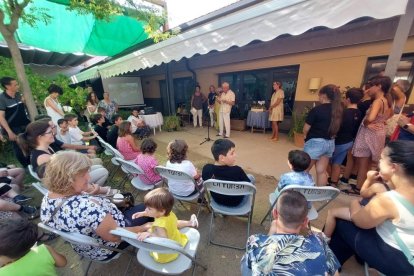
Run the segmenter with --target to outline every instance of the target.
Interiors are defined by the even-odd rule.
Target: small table
[[[270,128],[271,126],[269,119],[269,111],[265,111],[259,112],[250,111],[249,110],[246,124],[251,127],[251,132],[253,132],[254,128],[258,128],[263,129],[263,133],[265,133],[266,129],[266,128]]]
[[[140,116],[144,121],[146,125],[153,129],[155,136],[155,128],[158,127],[159,129],[159,131],[161,131],[161,127],[163,124],[163,118],[161,112],[157,112],[156,114],[144,115],[140,115]]]

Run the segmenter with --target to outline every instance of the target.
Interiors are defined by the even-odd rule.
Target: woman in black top
[[[322,87],[319,92],[319,100],[321,104],[315,107],[309,112],[303,131],[305,138],[305,142],[304,151],[308,153],[312,160],[308,172],[315,164],[317,176],[317,185],[322,186],[327,184],[327,178],[326,169],[335,147],[334,139],[341,125],[343,109],[341,102],[341,95],[337,85],[330,84]]]

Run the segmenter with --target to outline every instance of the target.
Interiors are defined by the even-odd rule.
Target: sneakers
[[[13,202],[17,204],[21,204],[26,202],[32,199],[32,198],[22,195],[19,195],[15,196],[12,200]]]
[[[198,228],[199,225],[198,220],[195,214],[192,214],[190,220],[191,226],[194,228]]]
[[[38,215],[36,207],[31,206],[27,205],[23,205],[21,211],[27,215],[29,219],[33,219],[39,216],[39,213]]]
[[[347,179],[343,177],[342,177],[339,179],[339,183],[343,185],[347,185],[351,184],[355,185],[357,184],[357,180],[355,178],[351,178]]]

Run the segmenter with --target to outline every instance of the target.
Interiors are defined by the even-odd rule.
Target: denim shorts
[[[335,144],[334,139],[329,140],[321,138],[313,138],[307,141],[306,140],[304,147],[304,151],[309,154],[312,160],[319,160],[319,158],[323,156],[332,157],[335,148]]]
[[[334,164],[341,165],[347,155],[348,150],[350,150],[351,149],[353,145],[353,141],[347,143],[339,145],[335,145],[335,149],[333,155],[331,159],[331,163]]]

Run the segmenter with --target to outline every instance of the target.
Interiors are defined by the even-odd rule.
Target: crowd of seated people
[[[241,266],[242,275],[259,275],[291,273],[298,275],[336,275],[343,265],[351,256],[387,275],[413,275],[414,269],[409,254],[413,255],[414,211],[413,163],[414,141],[394,141],[387,144],[385,131],[387,120],[398,112],[402,96],[393,90],[398,84],[393,85],[388,77],[378,76],[371,79],[362,89],[352,88],[346,91],[343,102],[337,85],[325,85],[319,92],[320,104],[310,111],[304,129],[306,140],[304,150],[289,151],[288,162],[291,171],[281,175],[275,191],[277,199],[268,235],[257,234],[249,237]],[[179,220],[171,210],[174,203],[174,195],[186,197],[203,190],[203,181],[210,179],[255,183],[255,178],[236,165],[235,143],[228,139],[218,139],[212,144],[211,151],[214,163],[204,165],[200,172],[188,157],[189,145],[183,140],[176,139],[168,143],[166,168],[181,171],[191,176],[193,180],[168,180],[168,188],[155,189],[146,195],[143,203],[124,209],[117,208],[107,196],[117,193],[105,185],[109,173],[100,159],[90,155],[97,149],[84,143],[98,135],[119,151],[125,158],[143,168],[144,174],[139,176],[145,184],[153,185],[162,179],[155,169],[159,164],[155,156],[157,142],[138,131],[142,125],[135,109],[125,122],[119,114],[113,113],[110,122],[101,109],[89,115],[95,131],[88,133],[79,129],[76,115],[68,114],[58,121],[58,129],[49,117],[39,119],[27,125],[26,130],[18,136],[18,144],[49,192],[42,200],[40,217],[43,223],[57,230],[87,235],[99,241],[106,249],[87,246],[71,245],[77,254],[94,260],[105,261],[112,259],[117,253],[110,248],[124,249],[129,245],[109,232],[119,226],[137,233],[137,239],[144,240],[149,237],[167,237],[185,246],[187,239],[178,230],[183,227],[198,227],[198,218],[192,215],[190,220]],[[348,206],[329,210],[323,234],[303,235],[303,231],[309,231],[307,216],[309,204],[301,193],[284,189],[292,184],[306,186],[336,186],[346,182],[346,175],[340,176],[340,168],[345,159],[352,170],[353,160],[358,170],[352,174],[358,180],[343,190],[346,195],[362,195]],[[36,209],[24,203],[31,199],[18,193],[24,189],[22,182],[24,170],[7,169],[7,173],[0,170],[0,190],[0,209],[7,225],[20,223],[23,228],[31,229],[30,222],[11,220],[25,213],[31,218]],[[0,246],[0,275],[3,271],[22,271],[10,265],[17,259],[25,260],[34,251],[48,257],[56,267],[66,263],[52,248],[34,249],[31,238],[18,255],[9,255],[7,245]],[[231,208],[240,205],[244,197],[227,195],[211,192],[211,200]],[[155,261],[162,263],[174,261],[176,256],[151,254]],[[410,132],[411,127],[403,117],[396,126],[396,130]],[[314,166],[316,170],[316,182],[309,172]],[[7,228],[0,222],[0,237]],[[371,169],[378,164],[378,172]],[[287,253],[290,261],[283,258]]]

